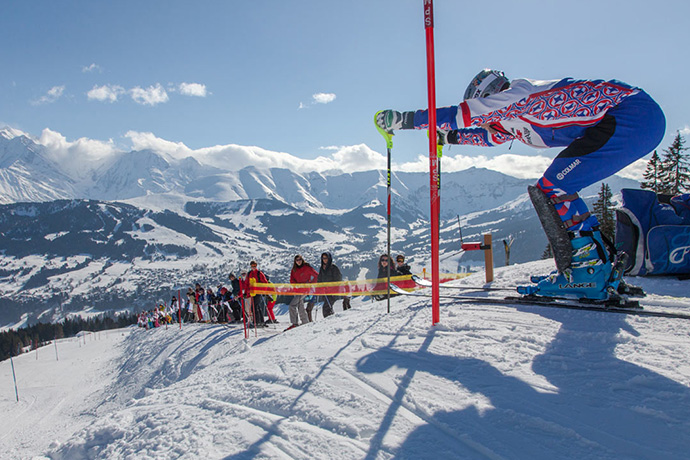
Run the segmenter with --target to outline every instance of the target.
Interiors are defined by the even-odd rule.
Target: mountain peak
[[[8,140],[15,139],[13,138],[24,136],[24,137],[28,137],[29,136],[25,133],[17,129],[6,126],[7,127],[0,128],[0,136]]]

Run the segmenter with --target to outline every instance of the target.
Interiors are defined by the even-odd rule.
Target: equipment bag
[[[616,248],[627,253],[630,257],[626,270],[627,275],[690,275],[690,193],[671,197],[667,195],[657,195],[652,191],[633,189],[622,189],[623,206],[616,210]]]

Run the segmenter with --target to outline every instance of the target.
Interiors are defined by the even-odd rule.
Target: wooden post
[[[488,249],[484,249],[485,262],[485,266],[486,282],[488,283],[492,282],[494,278],[493,273],[493,256],[492,239],[492,235],[489,233],[483,235],[483,244]]]

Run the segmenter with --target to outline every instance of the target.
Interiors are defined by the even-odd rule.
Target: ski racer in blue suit
[[[598,230],[599,223],[578,194],[583,188],[609,177],[652,151],[662,140],[665,130],[665,117],[659,105],[643,90],[616,80],[575,80],[571,78],[545,81],[523,79],[509,80],[502,71],[484,69],[471,81],[460,104],[436,109],[440,143],[471,145],[491,147],[517,140],[534,148],[564,147],[536,184],[553,206],[569,233],[572,247],[572,267],[558,267],[564,279],[549,278],[552,284],[573,285],[573,270],[594,265],[612,265],[602,254],[604,243]],[[428,110],[401,112],[385,110],[376,114],[376,125],[388,131],[399,129],[428,129]],[[573,291],[574,295],[599,299],[605,298],[605,286],[601,282],[594,292]],[[569,294],[567,287],[558,294]]]

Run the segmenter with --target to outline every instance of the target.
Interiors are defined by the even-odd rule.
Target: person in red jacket
[[[312,283],[316,281],[318,277],[318,273],[311,267],[309,263],[305,262],[301,255],[296,255],[294,259],[293,265],[290,276],[290,284],[297,284]],[[302,325],[310,321],[304,306],[304,295],[298,295],[292,297],[289,307],[289,312],[291,324],[286,330],[288,330],[298,326],[301,319]]]
[[[256,261],[251,261],[250,266],[251,270],[247,274],[245,280],[245,285],[247,289],[245,292],[245,298],[249,297],[252,301],[246,303],[250,305],[248,314],[253,315],[253,321],[257,327],[264,327],[266,326],[264,318],[266,306],[264,296],[258,295],[251,297],[249,295],[250,280],[253,279],[258,283],[269,283],[264,273],[259,270]]]

